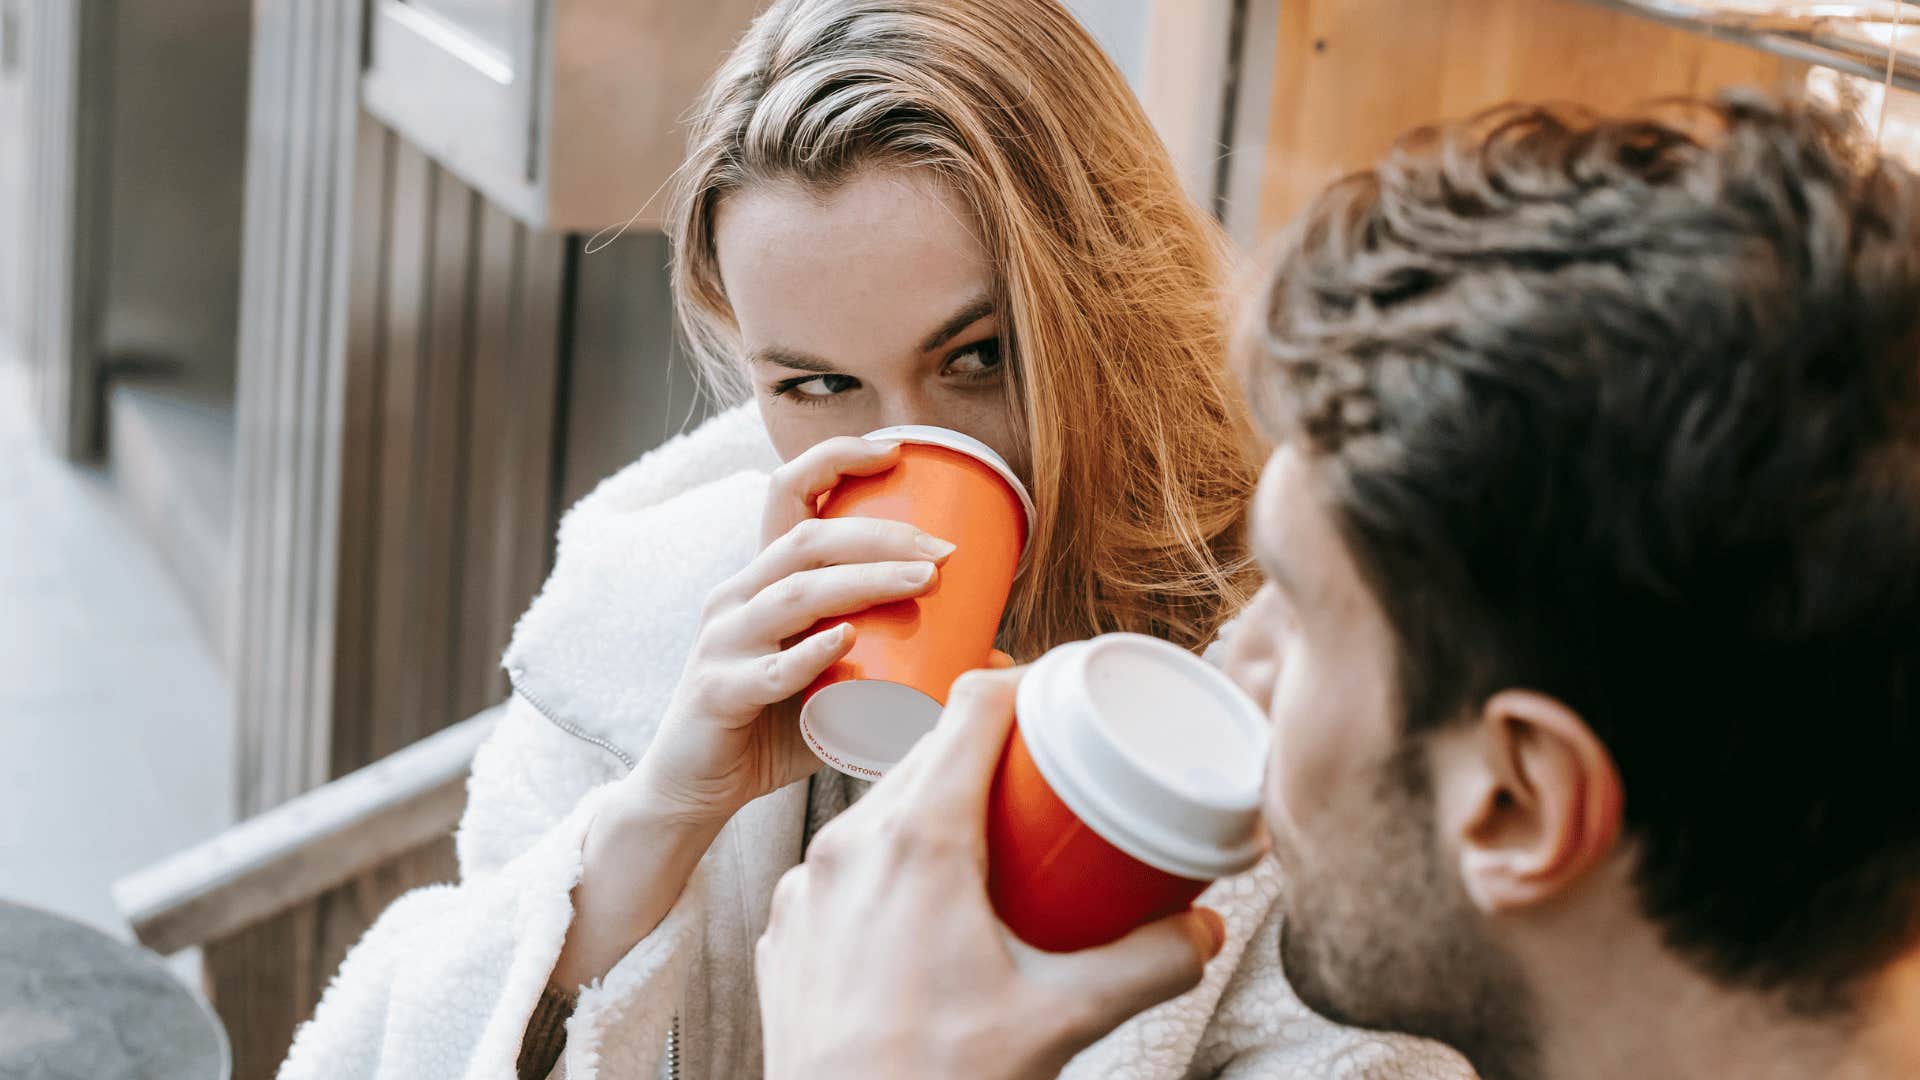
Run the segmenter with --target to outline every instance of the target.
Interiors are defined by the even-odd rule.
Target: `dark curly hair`
[[[1377,169],[1336,183],[1292,228],[1241,357],[1255,408],[1272,434],[1307,448],[1346,541],[1398,634],[1398,688],[1413,737],[1463,716],[1502,686],[1539,688],[1578,709],[1617,760],[1642,903],[1676,949],[1723,982],[1774,991],[1805,1012],[1845,1007],[1851,986],[1920,938],[1920,300],[1920,203],[1912,175],[1877,156],[1850,120],[1814,105],[1741,92],[1611,120],[1564,108],[1509,107],[1409,137]]]

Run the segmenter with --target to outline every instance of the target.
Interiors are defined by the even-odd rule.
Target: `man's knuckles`
[[[980,669],[963,673],[952,685],[945,714],[946,719],[968,719],[994,710],[1011,708],[1021,675],[1017,669]]]
[[[808,864],[803,863],[788,870],[777,882],[773,892],[766,931],[761,941],[762,946],[780,929],[786,919],[792,916],[804,902],[804,895],[808,888],[808,877],[810,870]]]

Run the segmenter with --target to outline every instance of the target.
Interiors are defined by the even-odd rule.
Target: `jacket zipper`
[[[525,700],[542,716],[561,730],[581,740],[606,751],[616,757],[630,771],[636,766],[636,760],[623,749],[609,741],[589,733],[563,718],[546,706],[523,686],[524,671],[518,668],[508,668],[507,672],[512,689]]]
[[[523,670],[516,667],[507,669],[510,686],[541,716],[564,732],[612,754],[631,772],[637,763],[626,751],[609,741],[589,733],[561,717],[523,686]],[[668,1080],[681,1080],[680,1053],[680,1017],[676,1014],[672,1020],[665,1045],[665,1061]]]
[[[667,1037],[665,1058],[669,1080],[681,1080],[680,1053],[680,1019],[677,1014],[673,1018]]]

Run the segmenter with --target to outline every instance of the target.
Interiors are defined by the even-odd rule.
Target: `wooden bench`
[[[391,901],[415,886],[458,879],[452,835],[466,802],[466,783],[474,753],[493,728],[503,707],[495,707],[239,824],[219,835],[115,883],[112,894],[140,943],[165,955],[196,946],[202,950],[204,990],[227,1030],[233,1046],[233,1080],[270,1080],[284,1057],[296,1027],[310,1017],[322,991],[346,953]]]

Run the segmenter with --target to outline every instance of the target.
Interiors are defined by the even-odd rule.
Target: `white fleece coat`
[[[513,1080],[522,1034],[562,949],[586,831],[607,783],[624,774],[646,745],[679,677],[708,590],[753,557],[771,450],[755,413],[744,408],[723,415],[617,473],[569,512],[560,529],[557,568],[519,624],[505,660],[515,690],[501,724],[477,754],[457,838],[461,881],[416,890],[394,902],[349,954],[279,1072],[282,1080]],[[808,786],[801,782],[748,805],[724,830],[664,922],[580,996],[555,1075],[572,1080],[640,1080],[666,1074],[665,1043],[677,1019],[678,1075],[686,1080],[751,1080],[762,1073],[760,1031],[752,959],[777,879],[800,859]],[[1228,939],[1199,989],[1136,1018],[1076,1059],[1065,1074],[1074,1078],[1287,1077],[1470,1078],[1453,1055],[1424,1043],[1345,1030],[1312,1016],[1291,994],[1277,965],[1276,871],[1267,864],[1216,885],[1202,899],[1225,917]]]

